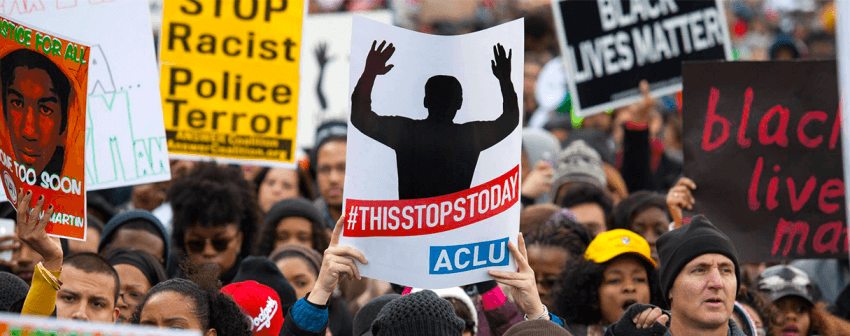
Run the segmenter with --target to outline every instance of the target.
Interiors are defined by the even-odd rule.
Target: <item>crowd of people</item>
[[[535,95],[536,80],[544,65],[558,55],[549,1],[478,1],[469,12],[459,9],[435,15],[435,1],[413,1],[398,11],[421,9],[421,14],[408,19],[409,28],[440,34],[464,33],[519,17],[526,17],[526,45],[522,143],[520,234],[508,248],[518,267],[515,272],[490,270],[492,280],[455,288],[428,290],[361,277],[358,265],[370,262],[361,251],[338,244],[345,219],[343,210],[348,122],[330,119],[317,127],[314,144],[293,168],[272,168],[177,160],[171,161],[171,181],[87,193],[87,241],[62,240],[44,233],[54,208],[43,209],[44,201],[20,190],[16,202],[0,204],[0,217],[16,221],[15,234],[0,238],[0,251],[11,251],[11,259],[0,260],[0,311],[75,320],[193,330],[206,336],[223,335],[571,335],[580,336],[625,335],[850,336],[850,262],[830,259],[751,263],[739,262],[739,247],[706,216],[684,217],[699,200],[691,192],[699,187],[683,174],[681,107],[676,96],[653,99],[645,82],[640,85],[645,98],[637,104],[580,119],[565,111],[541,109]],[[821,1],[738,0],[726,2],[726,15],[738,58],[750,60],[835,58],[834,3]],[[401,6],[394,1],[311,1],[311,13]]]

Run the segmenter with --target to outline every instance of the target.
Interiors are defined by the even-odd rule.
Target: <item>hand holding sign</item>
[[[387,73],[392,69],[394,65],[387,65],[386,63],[395,51],[395,48],[391,42],[385,49],[384,47],[387,41],[383,41],[376,49],[375,46],[378,41],[374,40],[370,51],[367,56],[364,74],[377,75],[383,75]]]
[[[525,314],[530,318],[535,318],[542,315],[546,310],[541,301],[537,290],[537,286],[533,269],[529,266],[526,247],[522,233],[519,233],[517,240],[519,245],[518,249],[512,242],[508,242],[508,248],[516,261],[518,268],[518,272],[510,272],[491,270],[488,273],[493,276],[496,282],[510,287],[510,292],[516,303]],[[544,319],[550,319],[547,315]]]
[[[61,243],[59,238],[48,236],[46,232],[46,227],[54,211],[54,206],[51,204],[40,218],[45,200],[43,196],[40,197],[34,208],[28,208],[34,194],[30,190],[24,195],[23,190],[19,190],[17,202],[17,216],[16,233],[19,239],[28,245],[37,252],[44,258],[43,266],[51,271],[56,271],[61,269],[63,258]]]
[[[359,251],[351,247],[345,246],[339,246],[339,240],[345,221],[345,216],[341,216],[335,226],[329,246],[324,252],[324,256],[317,280],[310,294],[308,295],[307,300],[315,304],[324,305],[326,304],[331,294],[336,288],[341,279],[346,276],[352,279],[361,279],[360,274],[354,259],[364,264],[368,263],[365,256]]]
[[[508,50],[507,54],[504,48],[500,43],[493,47],[494,54],[495,60],[491,60],[491,65],[493,73],[500,81],[506,80],[510,81],[511,67],[512,50]]]

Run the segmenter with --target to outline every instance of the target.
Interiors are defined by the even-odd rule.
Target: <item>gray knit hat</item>
[[[386,304],[372,325],[372,334],[376,336],[416,335],[425,336],[461,336],[465,326],[465,322],[457,316],[451,303],[442,299],[429,289],[419,292],[405,295]]]
[[[10,312],[10,308],[16,303],[26,297],[30,287],[20,278],[8,272],[0,272],[0,311],[5,312]]]
[[[606,180],[600,156],[595,150],[582,140],[576,140],[570,144],[567,148],[560,152],[555,163],[554,184],[556,190],[564,184],[576,182],[581,183],[587,183],[605,190]]]
[[[398,294],[392,293],[379,296],[371,300],[358,310],[354,318],[353,322],[354,336],[363,336],[365,335],[372,336],[371,331],[371,326],[373,322],[377,317],[385,305],[402,296]]]

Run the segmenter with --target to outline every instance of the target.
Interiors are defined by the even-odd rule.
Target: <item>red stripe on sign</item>
[[[517,165],[507,173],[484,184],[459,192],[447,195],[429,198],[406,200],[366,200],[346,199],[346,223],[343,235],[349,237],[385,237],[414,236],[438,233],[455,229],[495,216],[513,206],[520,198],[519,166]]]

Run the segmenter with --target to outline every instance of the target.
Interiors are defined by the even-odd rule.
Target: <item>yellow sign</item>
[[[275,163],[292,163],[294,157],[299,89],[299,61],[302,24],[304,9],[302,0],[173,0],[165,2],[160,52],[161,68],[161,88],[168,149],[170,154],[217,157],[229,161],[271,165]]]

